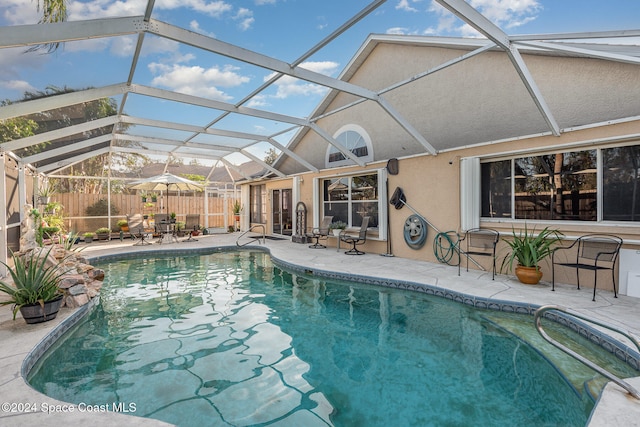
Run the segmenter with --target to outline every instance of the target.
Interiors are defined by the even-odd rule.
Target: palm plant
[[[32,251],[29,256],[22,256],[12,255],[14,267],[10,267],[4,262],[0,261],[8,270],[14,285],[0,280],[0,291],[5,293],[9,296],[9,300],[1,301],[0,305],[14,304],[13,311],[13,319],[15,320],[17,312],[24,306],[38,304],[43,308],[45,303],[56,299],[62,295],[58,285],[61,278],[67,271],[61,267],[62,263],[47,266],[47,262],[51,249],[41,256]]]
[[[525,222],[524,229],[517,233],[512,227],[512,236],[511,240],[503,239],[511,249],[511,253],[503,259],[501,269],[508,265],[509,270],[512,270],[514,261],[517,261],[518,265],[526,267],[535,267],[539,272],[539,262],[552,254],[554,249],[553,246],[558,243],[563,235],[560,231],[546,227],[539,233],[535,234],[535,227],[530,233]]]

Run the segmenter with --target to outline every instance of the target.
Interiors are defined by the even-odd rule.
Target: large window
[[[640,221],[638,209],[640,205],[640,146],[628,146],[546,154],[481,163],[481,217],[541,220],[590,221]]]
[[[379,219],[378,204],[379,200],[378,185],[378,173],[371,174],[340,177],[322,180],[323,202],[324,215],[332,215],[334,221],[342,221],[347,223],[349,227],[360,227],[363,216],[370,216],[369,227],[378,227]]]

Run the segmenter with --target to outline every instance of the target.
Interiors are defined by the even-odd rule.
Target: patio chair
[[[499,234],[496,230],[485,228],[475,228],[466,231],[464,235],[458,242],[458,247],[460,258],[458,265],[458,275],[460,275],[462,256],[466,256],[466,270],[469,271],[469,259],[473,256],[488,256],[492,257],[492,280],[495,280],[496,266],[496,247],[499,240]]]
[[[131,237],[134,239],[134,246],[150,245],[152,243],[148,241],[149,235],[153,233],[153,229],[150,228],[144,219],[143,214],[135,214],[131,216],[127,216],[127,220]]]
[[[319,227],[312,229],[310,233],[306,233],[307,237],[315,239],[315,244],[308,246],[314,249],[325,248],[327,247],[319,243],[320,240],[328,240],[329,228],[334,216],[324,216]]]
[[[187,214],[185,222],[185,229],[189,236],[187,239],[183,240],[183,242],[196,241],[193,237],[192,231],[200,230],[200,225],[199,221],[200,215],[198,214]]]
[[[351,255],[361,255],[366,253],[359,250],[355,247],[363,244],[366,242],[366,238],[368,225],[370,218],[371,217],[367,216],[363,217],[361,226],[359,232],[357,236],[350,235],[343,232],[340,235],[340,240],[345,243],[352,244],[352,249],[347,250],[344,254]]]
[[[590,234],[581,236],[568,246],[562,246],[555,249],[552,254],[552,291],[555,290],[555,266],[575,268],[577,279],[577,288],[580,289],[580,269],[594,271],[593,297],[592,301],[595,301],[596,290],[597,286],[598,271],[605,270],[611,270],[614,295],[617,299],[617,291],[615,277],[615,268],[619,252],[621,248],[623,241],[620,237],[608,234]],[[573,249],[575,252],[575,259],[571,253],[565,252]]]

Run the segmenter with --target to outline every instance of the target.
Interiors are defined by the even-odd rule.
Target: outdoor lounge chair
[[[612,275],[612,279],[614,295],[617,299],[617,291],[615,277],[615,267],[619,252],[623,242],[621,238],[615,235],[603,234],[588,234],[580,237],[569,246],[562,246],[555,249],[552,254],[552,291],[555,291],[555,267],[558,266],[576,268],[577,281],[578,289],[580,289],[580,269],[589,270],[594,271],[593,296],[592,301],[595,301],[596,290],[597,286],[598,271],[603,270],[610,270]],[[573,249],[575,252],[575,257],[570,253],[564,252]],[[563,252],[565,256],[560,256]]]
[[[469,264],[470,256],[491,256],[493,261],[492,270],[492,280],[495,280],[496,266],[496,246],[499,240],[499,234],[496,230],[484,228],[475,228],[466,231],[464,235],[458,242],[458,249],[460,253],[460,259],[458,265],[458,275],[460,275],[462,256],[466,256],[466,270],[469,271]]]
[[[353,236],[342,232],[340,235],[340,240],[344,242],[352,245],[352,249],[347,250],[344,254],[351,255],[361,255],[366,253],[357,249],[356,246],[364,244],[366,242],[366,238],[368,225],[370,218],[371,217],[367,216],[363,217],[361,226],[359,232],[357,236]]]
[[[149,234],[150,236],[153,232],[153,229],[150,228],[144,219],[143,214],[135,214],[127,218],[127,220],[129,227],[131,237],[134,239],[134,246],[150,245],[152,243],[148,241]]]
[[[190,236],[186,239],[182,242],[194,241],[198,241],[195,238],[194,240],[192,232],[200,229],[200,225],[199,221],[200,215],[198,214],[187,214],[185,222],[185,230]]]
[[[327,247],[319,243],[319,240],[328,240],[329,227],[333,219],[333,216],[324,216],[319,227],[311,230],[311,232],[306,234],[306,236],[315,239],[315,244],[308,246],[314,249],[325,248]]]

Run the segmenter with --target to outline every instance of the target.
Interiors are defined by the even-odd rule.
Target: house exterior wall
[[[382,95],[441,153],[433,157],[374,102],[366,101],[321,119],[318,123],[331,134],[346,124],[356,124],[366,130],[373,142],[374,161],[365,168],[351,167],[328,169],[325,160],[328,143],[315,133],[309,132],[296,141],[295,149],[319,169],[321,173],[303,173],[300,197],[309,210],[309,219],[322,203],[313,199],[314,178],[384,167],[388,158],[400,158],[399,174],[388,176],[389,197],[398,186],[404,190],[408,204],[440,231],[461,232],[460,197],[460,159],[468,157],[490,158],[544,151],[553,152],[562,147],[571,149],[604,147],[617,137],[640,135],[640,119],[580,129],[583,124],[640,116],[640,76],[637,66],[595,59],[534,55],[524,55],[524,59],[563,132],[560,136],[553,136],[514,68],[504,53],[487,52]],[[469,52],[464,50],[385,44],[378,44],[348,80],[376,91]],[[534,225],[540,229],[547,225],[573,237],[592,232],[613,233],[625,239],[627,248],[640,248],[640,227],[638,223],[538,222]],[[418,250],[410,248],[404,241],[403,229],[406,219],[414,213],[406,206],[399,210],[389,207],[391,248],[394,255],[405,258],[438,262],[432,246],[436,231],[430,227],[426,244]],[[481,220],[481,226],[497,229],[504,237],[523,226],[524,220]],[[324,111],[331,111],[356,100],[352,95],[338,94]],[[388,249],[385,241],[369,240],[363,249],[370,253],[383,253]],[[556,277],[559,282],[575,283],[575,272],[560,269]],[[302,173],[304,169],[287,159],[280,166],[285,173]],[[498,248],[499,260],[506,254],[506,243],[500,242]],[[551,280],[550,265],[543,265],[544,280]],[[478,259],[488,270],[491,260]],[[640,137],[634,142],[640,144]]]

